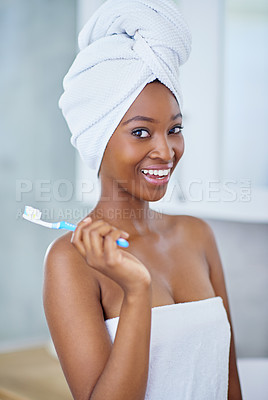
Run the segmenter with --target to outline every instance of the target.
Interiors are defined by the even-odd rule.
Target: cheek
[[[176,151],[178,158],[181,158],[184,152],[185,146],[184,138],[185,137],[181,136],[178,145],[177,143]]]
[[[118,146],[114,147],[112,152],[114,159],[116,167],[119,170],[124,174],[124,171],[129,174],[129,171],[132,170],[135,165],[140,162],[140,161],[143,157],[143,152],[141,146],[135,146],[135,143],[132,143],[126,140],[121,142]]]

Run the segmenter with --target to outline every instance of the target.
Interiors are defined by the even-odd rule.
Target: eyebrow
[[[136,121],[145,121],[155,123],[159,123],[160,121],[149,117],[141,116],[136,116],[122,123],[122,125],[125,125],[135,120]],[[176,118],[181,117],[182,119],[182,115],[183,114],[179,113],[177,114],[171,118],[171,121],[175,120]]]

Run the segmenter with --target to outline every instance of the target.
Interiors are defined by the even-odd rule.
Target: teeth
[[[153,175],[154,176],[158,176],[162,177],[163,176],[167,176],[169,174],[170,170],[171,169],[161,170],[150,170],[142,169],[141,171],[145,174]]]

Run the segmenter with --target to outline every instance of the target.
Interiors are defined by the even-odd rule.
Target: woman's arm
[[[45,264],[44,299],[44,306],[47,320],[53,341],[65,376],[75,400],[126,400],[144,400],[148,375],[152,302],[151,283],[145,283],[141,285],[130,294],[125,293],[121,309],[119,322],[114,344],[112,345],[103,317],[103,312],[100,301],[100,292],[98,284],[85,260],[72,245],[61,238],[53,244],[46,255]]]
[[[228,317],[231,329],[230,357],[229,358],[229,381],[228,400],[241,400],[242,396],[236,362],[236,357],[234,336],[232,326],[230,311],[222,264],[214,235],[212,230],[208,224],[204,221],[200,220],[202,227],[202,235],[204,242],[205,253],[208,264],[210,268],[210,279],[216,295],[222,297],[223,301]]]

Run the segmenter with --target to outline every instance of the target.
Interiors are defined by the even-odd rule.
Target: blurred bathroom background
[[[192,53],[188,62],[181,69],[180,79],[184,96],[184,125],[185,153],[177,168],[165,198],[151,206],[168,213],[193,215],[205,219],[214,230],[224,269],[232,316],[237,352],[245,399],[257,398],[268,398],[268,386],[257,389],[259,380],[267,374],[268,346],[268,134],[267,121],[268,99],[268,2],[264,0],[178,0],[177,2],[190,26],[193,38]],[[64,233],[37,226],[21,218],[25,205],[31,205],[42,210],[44,219],[51,221],[63,219],[76,223],[92,209],[98,197],[98,185],[91,175],[91,171],[82,165],[70,141],[70,134],[57,103],[62,92],[62,80],[77,53],[77,34],[87,19],[103,1],[97,0],[0,0],[0,132],[1,136],[0,157],[1,254],[0,269],[0,364],[1,354],[48,344],[50,339],[42,304],[43,261],[47,247],[52,241]],[[254,390],[251,385],[254,370]],[[251,380],[246,378],[250,371]]]

